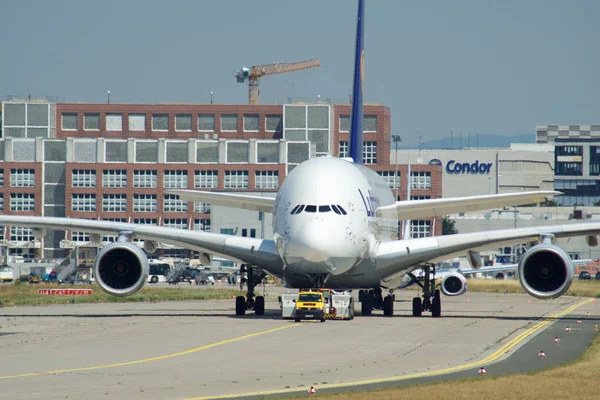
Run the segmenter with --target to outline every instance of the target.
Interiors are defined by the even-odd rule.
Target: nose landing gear
[[[236,296],[236,315],[238,316],[245,315],[246,310],[254,310],[256,315],[264,315],[265,306],[264,305],[264,296],[255,296],[254,291],[256,286],[260,284],[267,275],[260,269],[244,264],[240,268],[240,290],[242,290],[244,282],[246,283],[247,289],[246,296]]]

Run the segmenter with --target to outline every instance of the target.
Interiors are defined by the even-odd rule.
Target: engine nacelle
[[[140,290],[144,285],[148,278],[149,272],[149,264],[146,256],[140,248],[126,241],[119,241],[110,244],[101,249],[98,253],[94,262],[94,276],[99,287],[106,293],[114,296],[123,297],[131,295]]]
[[[569,288],[574,277],[574,266],[569,256],[560,248],[551,244],[540,244],[533,247],[522,256],[518,266],[518,275],[520,283],[526,292],[532,296],[541,299],[554,299],[564,294]]]
[[[441,290],[444,295],[449,296],[456,296],[464,294],[467,290],[467,282],[465,276],[457,272],[453,272],[448,274],[442,279],[441,286]]]

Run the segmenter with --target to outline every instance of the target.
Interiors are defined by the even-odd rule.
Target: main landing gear
[[[378,287],[371,290],[359,290],[359,300],[361,303],[361,314],[367,316],[372,315],[372,310],[383,310],[383,314],[386,316],[392,316],[393,312],[395,296],[393,290],[389,290],[389,294],[383,297],[383,292],[381,287]]]
[[[410,272],[409,275],[423,290],[423,300],[419,297],[413,298],[412,309],[413,316],[420,317],[423,311],[429,311],[432,313],[432,317],[437,318],[441,316],[441,305],[440,290],[435,289],[435,279],[432,279],[432,276],[435,277],[435,265],[427,265],[422,268],[424,273],[424,279],[421,281]]]
[[[266,275],[263,270],[244,264],[242,264],[240,268],[240,289],[241,291],[245,282],[247,286],[246,296],[236,296],[236,315],[238,316],[245,315],[246,310],[254,310],[256,315],[264,315],[265,305],[264,300],[264,296],[256,296],[255,298],[254,291],[255,287],[260,284]]]

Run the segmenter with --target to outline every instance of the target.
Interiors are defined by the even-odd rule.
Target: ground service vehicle
[[[169,264],[165,263],[161,263],[151,262],[149,265],[149,271],[148,282],[153,283],[166,282],[166,276],[171,272],[171,268]]]
[[[12,282],[14,279],[13,272],[13,268],[7,265],[0,265],[0,282]]]
[[[581,271],[579,275],[579,280],[591,280],[591,276],[589,272],[587,271]]]
[[[324,323],[325,319],[325,299],[323,293],[318,291],[300,291],[296,300],[296,307],[294,321],[298,322],[303,319],[317,319]]]

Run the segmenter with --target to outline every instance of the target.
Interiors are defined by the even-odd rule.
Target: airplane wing
[[[510,245],[528,242],[536,242],[544,235],[553,236],[557,238],[596,235],[600,234],[600,223],[576,223],[578,224],[546,226],[508,229],[449,235],[415,239],[381,242],[377,243],[373,250],[377,271],[384,281],[388,281],[426,263],[438,263],[461,255],[465,255],[467,251],[471,250],[475,252]]]
[[[255,238],[188,230],[158,226],[81,219],[63,218],[0,215],[0,226],[19,226],[33,228],[57,230],[78,231],[108,235],[131,234],[133,239],[149,240],[177,245],[200,252],[222,256],[231,260],[253,264],[278,277],[282,275],[283,265],[273,241]]]
[[[492,195],[470,196],[466,197],[400,201],[388,206],[383,206],[376,209],[376,214],[381,217],[400,220],[416,219],[432,217],[439,217],[454,213],[463,212],[469,212],[502,207],[538,203],[544,201],[546,198],[562,194],[561,192],[553,191],[533,191],[535,192],[512,193]]]
[[[508,271],[512,271],[517,270],[518,264],[497,264],[499,265],[488,266],[484,266],[478,269],[469,268],[465,269],[461,268],[452,270],[436,271],[436,279],[442,278],[448,273],[452,272],[456,272],[460,273],[465,276],[472,275],[479,273],[500,272]],[[585,264],[589,263],[593,261],[592,259],[582,259],[578,260],[572,260],[573,265],[578,265]]]
[[[171,190],[166,190],[165,193],[179,195],[180,199],[190,201],[208,203],[222,206],[270,213],[274,212],[275,198],[243,195],[242,194],[222,193],[195,190],[177,189]]]

